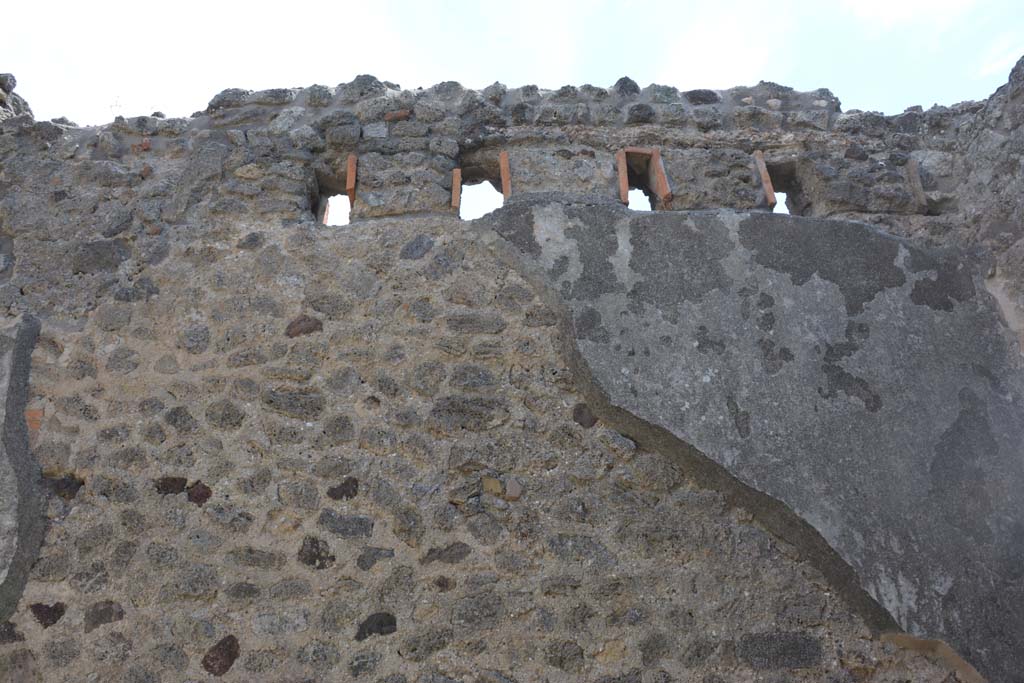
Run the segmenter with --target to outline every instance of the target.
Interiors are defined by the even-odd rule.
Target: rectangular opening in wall
[[[506,199],[502,191],[502,177],[498,153],[488,150],[460,159],[459,174],[461,189],[458,207],[459,217],[464,220],[475,220],[503,206]]]
[[[797,171],[797,160],[793,159],[781,160],[769,160],[766,164],[766,169],[770,176],[775,193],[776,204],[772,212],[804,216],[812,215],[812,206],[801,185]]]
[[[659,149],[653,148],[627,147],[616,154],[619,185],[620,201],[635,210],[650,210],[668,208],[672,199],[672,193],[665,175]]]
[[[350,221],[350,212],[355,195],[355,187],[357,158],[355,154],[350,154],[344,159],[336,159],[317,167],[316,172],[317,184],[310,199],[316,223],[327,226],[341,226],[348,225]]]

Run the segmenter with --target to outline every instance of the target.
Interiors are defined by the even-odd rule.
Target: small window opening
[[[629,189],[628,195],[629,203],[628,205],[631,210],[638,211],[649,211],[653,210],[651,199],[641,188]]]
[[[773,209],[773,213],[780,214],[789,214],[790,212],[787,203],[787,194],[783,192],[775,192],[776,204]]]
[[[355,154],[349,154],[347,158],[342,158],[320,165],[316,169],[316,186],[310,200],[313,214],[317,224],[328,226],[344,226],[350,223],[351,200],[354,195],[354,187],[348,187],[350,178],[354,186],[356,175],[355,171],[357,160]]]
[[[672,192],[665,174],[659,150],[655,148],[627,147],[616,154],[616,162],[619,178],[620,201],[626,202],[630,209],[646,211],[671,208]]]
[[[776,204],[772,212],[782,214],[790,214],[800,216],[813,216],[811,204],[802,188],[797,170],[798,163],[796,158],[779,162],[766,164],[775,192]]]
[[[326,204],[321,221],[323,225],[330,226],[344,226],[349,224],[350,220],[350,200],[346,194],[339,194],[327,198]]]
[[[460,158],[459,172],[461,179],[458,213],[462,220],[475,220],[503,206],[505,198],[502,192],[501,170],[499,162],[500,154],[492,150],[488,149]]]

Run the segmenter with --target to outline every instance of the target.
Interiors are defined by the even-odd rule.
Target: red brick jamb
[[[499,157],[499,163],[503,198],[507,200],[511,194],[511,176],[510,171],[509,156],[507,151],[501,151]]]
[[[461,168],[455,168],[452,172],[451,207],[457,211],[460,207],[461,199],[461,191],[462,179]]]
[[[357,154],[349,154],[346,167],[346,193],[350,201],[350,210],[354,205],[356,190],[357,164]]]
[[[767,206],[769,210],[773,210],[777,202],[771,178],[766,166],[762,150],[756,150],[753,154],[756,169],[761,181],[762,188]]]

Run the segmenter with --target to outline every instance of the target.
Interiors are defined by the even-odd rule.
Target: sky
[[[803,90],[827,87],[842,100],[843,108],[898,113],[913,105],[947,104],[986,97],[1006,81],[1010,68],[1024,53],[1024,8],[1019,0],[774,0],[632,1],[622,0],[482,2],[390,1],[316,3],[213,0],[74,2],[51,0],[44,2],[13,2],[4,11],[5,34],[0,48],[0,72],[11,72],[39,120],[65,116],[83,126],[107,123],[117,115],[134,116],[160,111],[182,117],[203,109],[215,93],[230,87],[253,89],[337,85],[365,72],[410,89],[452,79],[478,89],[498,80],[510,86],[530,84],[553,89],[567,84],[608,86],[625,74],[644,86],[652,82],[679,87],[721,89],[769,80]]]

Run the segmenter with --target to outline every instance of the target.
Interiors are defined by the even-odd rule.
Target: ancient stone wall
[[[918,242],[885,249],[859,263],[867,273],[898,269],[906,279],[854,296],[864,307],[879,292],[902,286],[900,304],[867,310],[873,329],[896,325],[880,354],[920,345],[903,313],[931,340],[944,312],[977,318],[977,339],[937,346],[949,362],[976,368],[967,408],[1019,414],[1019,353],[983,288],[990,284],[1012,326],[1021,301],[1023,61],[991,100],[889,116],[843,111],[829,91],[801,93],[769,83],[721,92],[638,86],[625,78],[609,88],[467,90],[452,82],[415,92],[367,76],[334,88],[221,93],[191,118],[137,117],[94,129],[35,120],[8,76],[0,80],[0,300],[10,315],[39,318],[27,399],[31,465],[41,471],[46,531],[27,580],[0,597],[0,673],[15,681],[340,680],[399,681],[974,681],[968,663],[901,648],[876,636],[886,626],[946,640],[993,680],[1015,681],[1012,651],[1024,629],[1012,610],[992,645],[959,636],[954,591],[894,576],[894,593],[874,592],[843,543],[808,508],[731,467],[738,433],[745,458],[772,453],[745,395],[720,384],[726,426],[704,428],[699,439],[617,396],[585,353],[587,343],[614,344],[578,300],[611,316],[618,286],[639,284],[660,250],[630,261],[645,226],[700,247],[686,232],[721,208],[736,221],[767,208],[752,152],[762,150],[776,189],[787,192],[794,215],[867,222]],[[805,347],[785,343],[766,316],[814,322],[820,314],[771,290],[804,276],[771,274],[744,296],[742,277],[715,285],[748,301],[751,329],[727,338],[703,317],[678,333],[694,350],[659,368],[700,381],[715,360],[751,334],[753,348],[732,360],[752,370],[737,391],[798,367],[823,375],[821,405],[851,404],[843,425],[872,430],[872,391],[898,406],[883,378],[860,368],[864,335],[835,340],[831,326],[863,312],[844,309],[827,327],[806,323]],[[1024,527],[1012,509],[991,529],[986,516],[1020,498],[1001,490],[962,527],[948,519],[958,544],[974,532],[1006,556],[978,555],[994,584],[961,600],[1017,583]],[[627,147],[658,148],[673,195],[650,220],[621,208],[616,153]],[[702,251],[664,257],[654,272],[682,273],[650,298],[666,317],[678,301],[709,305],[703,283],[726,254],[767,250],[723,239]],[[990,462],[1009,460],[1005,482],[1016,481],[1009,420],[1004,432],[980,444],[952,433],[948,475],[992,486]],[[500,153],[509,159],[509,206],[479,221],[463,222],[452,207],[452,174],[501,187]],[[808,255],[810,288],[831,298],[824,272],[834,249],[856,252],[873,233],[858,226],[850,238]],[[341,229],[320,225],[326,198],[354,186],[353,223]],[[571,241],[609,266],[592,269],[565,243],[565,207],[578,207]],[[913,542],[914,523],[885,518],[900,543]],[[917,591],[926,622],[902,609]],[[829,342],[826,362],[800,355]],[[791,394],[767,392],[757,400],[786,402]],[[782,251],[808,241],[780,236]],[[957,248],[940,258],[924,244]],[[777,293],[779,312],[761,301]],[[820,501],[844,499],[811,489]]]

